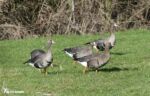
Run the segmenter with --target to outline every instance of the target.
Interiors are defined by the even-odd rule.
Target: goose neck
[[[106,46],[104,52],[104,54],[109,54],[109,46]]]
[[[115,35],[115,32],[114,31],[110,31],[110,35]]]

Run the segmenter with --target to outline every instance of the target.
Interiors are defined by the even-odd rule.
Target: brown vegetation
[[[7,39],[16,39],[23,38],[27,36],[38,36],[42,35],[61,34],[85,34],[89,33],[106,32],[112,30],[110,26],[115,22],[120,25],[120,29],[137,28],[142,27],[147,28],[150,24],[150,0],[1,0],[0,3],[0,8],[1,6],[0,13],[1,11],[0,18],[0,40]]]

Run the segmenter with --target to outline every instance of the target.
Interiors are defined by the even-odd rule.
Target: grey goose
[[[48,48],[47,52],[41,49],[36,49],[34,50],[30,53],[31,55],[30,59],[25,62],[24,63],[24,64],[29,63],[30,66],[31,64],[31,66],[36,68],[41,69],[41,73],[43,68],[43,71],[46,75],[47,73],[47,69],[51,64],[52,66],[53,59],[51,51],[51,45],[55,42],[52,40],[48,40],[47,48]]]
[[[100,53],[92,54],[91,55],[76,59],[77,61],[78,62],[85,67],[84,72],[83,70],[84,74],[88,68],[90,68],[98,70],[98,69],[106,64],[108,63],[106,62],[108,62],[110,58],[110,54],[109,50],[110,42],[104,42],[105,44],[105,48],[103,53],[99,54]]]
[[[95,48],[97,50],[104,51],[105,47],[104,41],[105,42],[107,42],[105,41],[110,42],[109,50],[110,49],[112,49],[114,47],[116,40],[114,31],[110,31],[110,37],[109,37],[105,39],[101,39],[90,42],[89,42],[85,44],[89,44],[93,46],[93,48]],[[115,23],[113,26],[113,28],[116,28],[118,25]]]

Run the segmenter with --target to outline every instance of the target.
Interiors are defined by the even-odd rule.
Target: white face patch
[[[72,58],[73,58],[73,54],[69,53],[70,52],[65,51],[66,54]]]
[[[93,48],[97,49],[96,44],[97,43],[93,42]]]
[[[87,62],[80,62],[78,60],[78,63],[80,63],[82,66],[87,67]]]
[[[93,41],[93,45],[96,46],[96,43],[94,42]]]

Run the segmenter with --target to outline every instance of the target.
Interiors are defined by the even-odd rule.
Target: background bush
[[[0,0],[0,8],[1,6],[0,13],[0,40],[7,39],[18,39],[23,38],[27,36],[36,36],[58,34],[86,34],[90,33],[93,34],[97,33],[110,31],[115,30],[111,27],[114,22],[115,22],[120,25],[119,29],[140,28],[138,27],[148,28],[150,25],[150,0]]]

